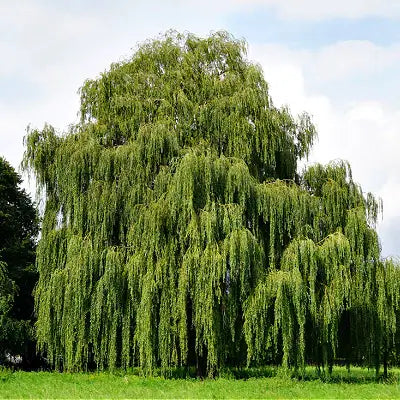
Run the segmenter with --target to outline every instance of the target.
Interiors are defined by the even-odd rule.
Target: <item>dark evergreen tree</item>
[[[33,330],[33,318],[34,304],[32,292],[38,277],[35,267],[35,256],[36,238],[38,231],[38,221],[35,208],[31,200],[24,190],[20,188],[21,178],[4,158],[0,158],[0,361],[4,359],[6,355],[15,356],[21,356],[25,366],[30,366],[36,354]]]
[[[374,227],[379,205],[372,195],[365,195],[352,178],[349,164],[342,162],[312,166],[298,176],[296,163],[308,154],[316,132],[306,113],[294,119],[286,108],[274,107],[260,67],[245,60],[246,44],[221,31],[205,39],[173,33],[141,45],[131,59],[114,64],[97,79],[86,81],[81,90],[81,122],[61,137],[50,126],[30,132],[26,140],[25,167],[33,171],[46,199],[42,236],[38,249],[39,281],[36,292],[38,344],[55,366],[79,370],[95,362],[98,368],[139,365],[149,373],[159,366],[166,370],[175,365],[197,365],[198,369],[212,375],[220,366],[271,363],[298,368],[310,360],[324,367],[331,365],[338,351],[348,359],[379,365],[392,347],[398,324],[399,272],[392,262],[381,262],[379,243]]]

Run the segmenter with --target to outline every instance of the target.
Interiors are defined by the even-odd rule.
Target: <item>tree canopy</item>
[[[141,44],[131,58],[114,64],[96,79],[86,81],[81,88],[81,121],[61,136],[48,124],[41,130],[31,130],[26,138],[25,168],[32,170],[46,201],[37,259],[39,281],[35,292],[38,346],[55,366],[70,369],[129,367],[136,364],[150,374],[157,366],[166,371],[176,365],[204,367],[210,375],[225,365],[282,364],[287,367],[302,368],[307,361],[328,367],[336,357],[377,366],[391,355],[397,339],[399,288],[398,269],[392,261],[382,262],[375,225],[380,205],[371,194],[365,194],[352,178],[350,166],[344,161],[312,166],[298,174],[298,161],[308,155],[317,133],[307,113],[294,118],[287,108],[274,107],[260,66],[246,60],[246,43],[220,31],[206,38],[169,32],[164,37]]]
[[[34,264],[35,258],[36,237],[38,232],[38,222],[35,208],[31,200],[24,190],[20,188],[21,179],[12,167],[4,158],[0,157],[0,363],[7,354],[14,356],[19,355],[23,357],[23,361],[27,363],[32,362],[32,358],[35,354],[35,348],[32,321],[33,317],[33,300],[32,291],[37,280],[37,275]]]

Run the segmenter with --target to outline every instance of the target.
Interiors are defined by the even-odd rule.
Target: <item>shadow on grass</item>
[[[386,383],[400,383],[400,369],[394,368],[386,378],[381,374],[377,377],[374,369],[357,366],[352,366],[349,370],[345,367],[341,366],[334,367],[331,375],[327,370],[318,369],[314,366],[308,366],[303,370],[299,371],[285,369],[277,366],[265,366],[263,367],[252,367],[248,368],[228,367],[222,368],[215,377],[224,379],[243,380],[262,378],[275,378],[288,379],[302,381],[321,381],[327,383],[352,383],[356,384],[365,383],[375,383],[379,382]],[[156,377],[162,377],[168,379],[198,379],[195,368],[176,367],[169,369],[156,369],[151,376]],[[146,376],[140,368],[131,368],[127,370],[122,370],[111,372],[114,374],[123,376],[127,375]]]
[[[261,367],[240,368],[236,367],[226,367],[221,369],[215,378],[231,380],[245,380],[261,378],[273,378],[285,380],[302,381],[318,381],[326,383],[343,383],[360,384],[375,383],[400,384],[400,368],[394,368],[390,371],[388,377],[384,378],[382,374],[376,377],[375,370],[364,367],[356,366],[352,366],[349,370],[345,367],[341,366],[335,366],[331,375],[327,370],[318,369],[314,366],[307,366],[305,369],[296,371],[276,366],[265,366]],[[160,377],[165,379],[178,380],[194,380],[201,379],[197,376],[195,367],[175,367],[177,368],[163,369],[160,368],[153,371],[150,377]],[[110,375],[123,377],[130,376],[135,376],[144,377],[149,375],[144,373],[142,369],[136,367],[134,368],[113,370],[108,372]],[[13,379],[14,377],[14,369],[0,366],[0,385]],[[95,374],[100,372],[85,372],[84,374]]]

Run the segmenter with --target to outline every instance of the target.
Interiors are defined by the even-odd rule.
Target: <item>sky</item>
[[[78,90],[86,79],[95,78],[113,62],[122,60],[132,54],[140,43],[172,29],[204,36],[219,30],[227,30],[236,37],[247,39],[249,59],[262,66],[275,106],[288,106],[294,115],[307,111],[318,129],[318,139],[307,163],[344,159],[351,163],[354,180],[360,184],[365,192],[371,192],[383,200],[383,212],[377,227],[381,240],[382,256],[400,256],[400,68],[400,0],[339,0],[328,2],[317,0],[145,0],[95,0],[22,0],[16,1],[0,0],[0,154],[18,169],[24,151],[23,140],[27,126],[41,129],[46,121],[60,132],[65,131],[69,124],[76,122],[79,105]],[[33,192],[32,187],[25,181],[24,186]]]

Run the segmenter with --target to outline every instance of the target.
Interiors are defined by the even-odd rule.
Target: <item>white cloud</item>
[[[346,18],[363,18],[373,16],[395,18],[400,18],[400,2],[397,0],[340,0],[332,1],[310,0],[234,0],[236,4],[247,8],[252,7],[264,6],[274,8],[280,17],[287,19],[295,19],[316,20],[339,17]]]
[[[348,79],[355,75],[360,76],[365,76],[381,72],[387,68],[396,65],[400,62],[400,44],[383,47],[374,44],[368,41],[343,41],[324,47],[314,55],[317,56],[309,62],[309,67],[313,69],[316,76],[319,80],[332,80],[344,78]]]
[[[383,257],[394,257],[399,258],[399,250],[400,224],[400,217],[397,216],[389,219],[385,218],[377,227],[377,231],[383,245]]]
[[[268,66],[270,63],[288,66],[296,66],[300,67],[304,74],[312,78],[313,82],[318,84],[345,79],[349,80],[354,77],[361,78],[359,77],[367,78],[372,75],[376,74],[380,74],[391,68],[395,68],[400,62],[400,43],[384,47],[375,44],[369,41],[354,40],[335,42],[334,43],[315,50],[293,50],[285,46],[276,44],[270,44],[254,45],[250,46],[250,57],[257,62],[263,59],[263,65]],[[368,85],[380,84],[378,82],[367,82]]]

